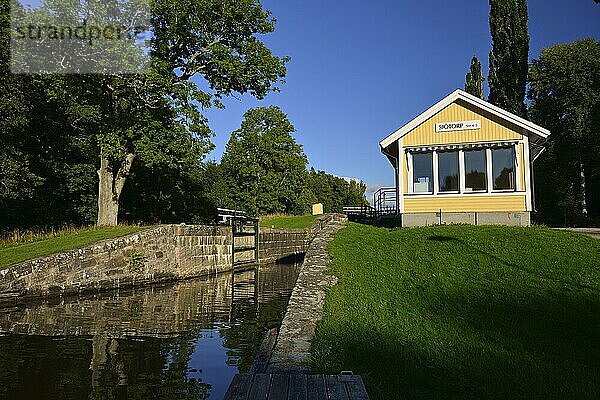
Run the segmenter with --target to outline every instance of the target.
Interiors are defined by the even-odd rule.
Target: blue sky
[[[244,112],[250,107],[276,105],[282,108],[297,129],[296,140],[303,145],[311,166],[340,176],[360,178],[372,186],[393,184],[393,169],[379,151],[378,141],[457,88],[462,88],[471,57],[478,55],[487,76],[487,59],[491,44],[488,22],[489,4],[486,0],[368,1],[262,0],[264,7],[271,10],[278,21],[275,32],[263,38],[276,55],[291,55],[286,82],[280,93],[272,94],[262,101],[257,101],[248,96],[225,100],[226,110],[208,110],[206,114],[216,135],[213,141],[217,147],[208,158],[219,160],[231,132],[239,127]],[[600,38],[600,6],[591,0],[529,0],[530,58],[537,58],[542,48],[586,37]]]
[[[297,129],[296,140],[303,145],[311,166],[339,176],[360,178],[372,186],[392,185],[394,171],[379,151],[378,141],[455,89],[463,86],[472,55],[478,56],[487,75],[487,60],[491,45],[488,22],[489,5],[487,0],[438,0],[420,1],[376,0],[372,1],[356,0],[335,1],[317,0],[262,0],[263,7],[271,10],[278,21],[275,32],[262,38],[275,54],[291,56],[286,81],[279,93],[271,94],[260,102],[248,95],[225,99],[226,110],[212,109],[204,111],[216,136],[213,140],[216,147],[207,159],[220,159],[231,132],[239,127],[245,111],[251,107],[276,105],[282,108]],[[600,38],[600,5],[591,0],[529,0],[530,59],[537,58],[542,48],[586,37]],[[21,0],[36,7],[40,0]]]

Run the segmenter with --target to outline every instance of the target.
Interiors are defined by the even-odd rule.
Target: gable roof
[[[380,141],[381,148],[386,148],[390,145],[410,132],[439,112],[451,104],[460,99],[480,109],[488,112],[514,124],[522,128],[526,131],[539,137],[543,141],[550,135],[550,131],[523,118],[502,109],[462,90],[458,89],[406,124],[388,136],[384,139]]]

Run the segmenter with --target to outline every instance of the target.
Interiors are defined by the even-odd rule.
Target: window
[[[432,183],[433,181],[433,160],[431,151],[426,153],[415,153],[412,155],[413,165],[413,192],[418,193],[427,193],[433,191]]]
[[[480,191],[484,191],[487,189],[486,168],[486,150],[476,150],[472,151],[464,151],[465,175],[465,192]]]
[[[515,190],[515,169],[514,162],[515,160],[514,147],[508,148],[492,149],[492,159],[493,181],[493,190]]]
[[[440,192],[459,191],[459,164],[458,151],[453,151],[449,152],[442,152],[438,153],[439,188]]]

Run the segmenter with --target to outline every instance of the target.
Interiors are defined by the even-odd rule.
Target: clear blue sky
[[[455,89],[462,88],[471,57],[478,55],[487,76],[487,59],[491,44],[488,22],[489,4],[484,0],[376,1],[262,0],[264,7],[271,10],[278,21],[275,32],[263,38],[276,55],[291,55],[286,82],[280,93],[272,94],[260,103],[249,96],[225,100],[226,110],[208,110],[210,125],[217,135],[213,140],[217,147],[208,158],[219,160],[231,132],[239,127],[244,112],[250,107],[279,105],[297,128],[296,140],[303,145],[311,166],[340,176],[360,178],[371,185],[389,185],[393,183],[393,171],[385,157],[380,154],[378,141]],[[600,5],[590,0],[529,0],[530,58],[537,58],[542,48],[586,37],[600,38]]]

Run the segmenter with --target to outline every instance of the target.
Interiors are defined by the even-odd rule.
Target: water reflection
[[[248,371],[266,330],[279,325],[298,272],[298,264],[266,266],[234,275],[225,274],[207,279],[186,281],[167,286],[142,288],[125,292],[115,292],[92,297],[63,300],[56,304],[45,302],[0,310],[0,399],[221,399],[234,373]]]

